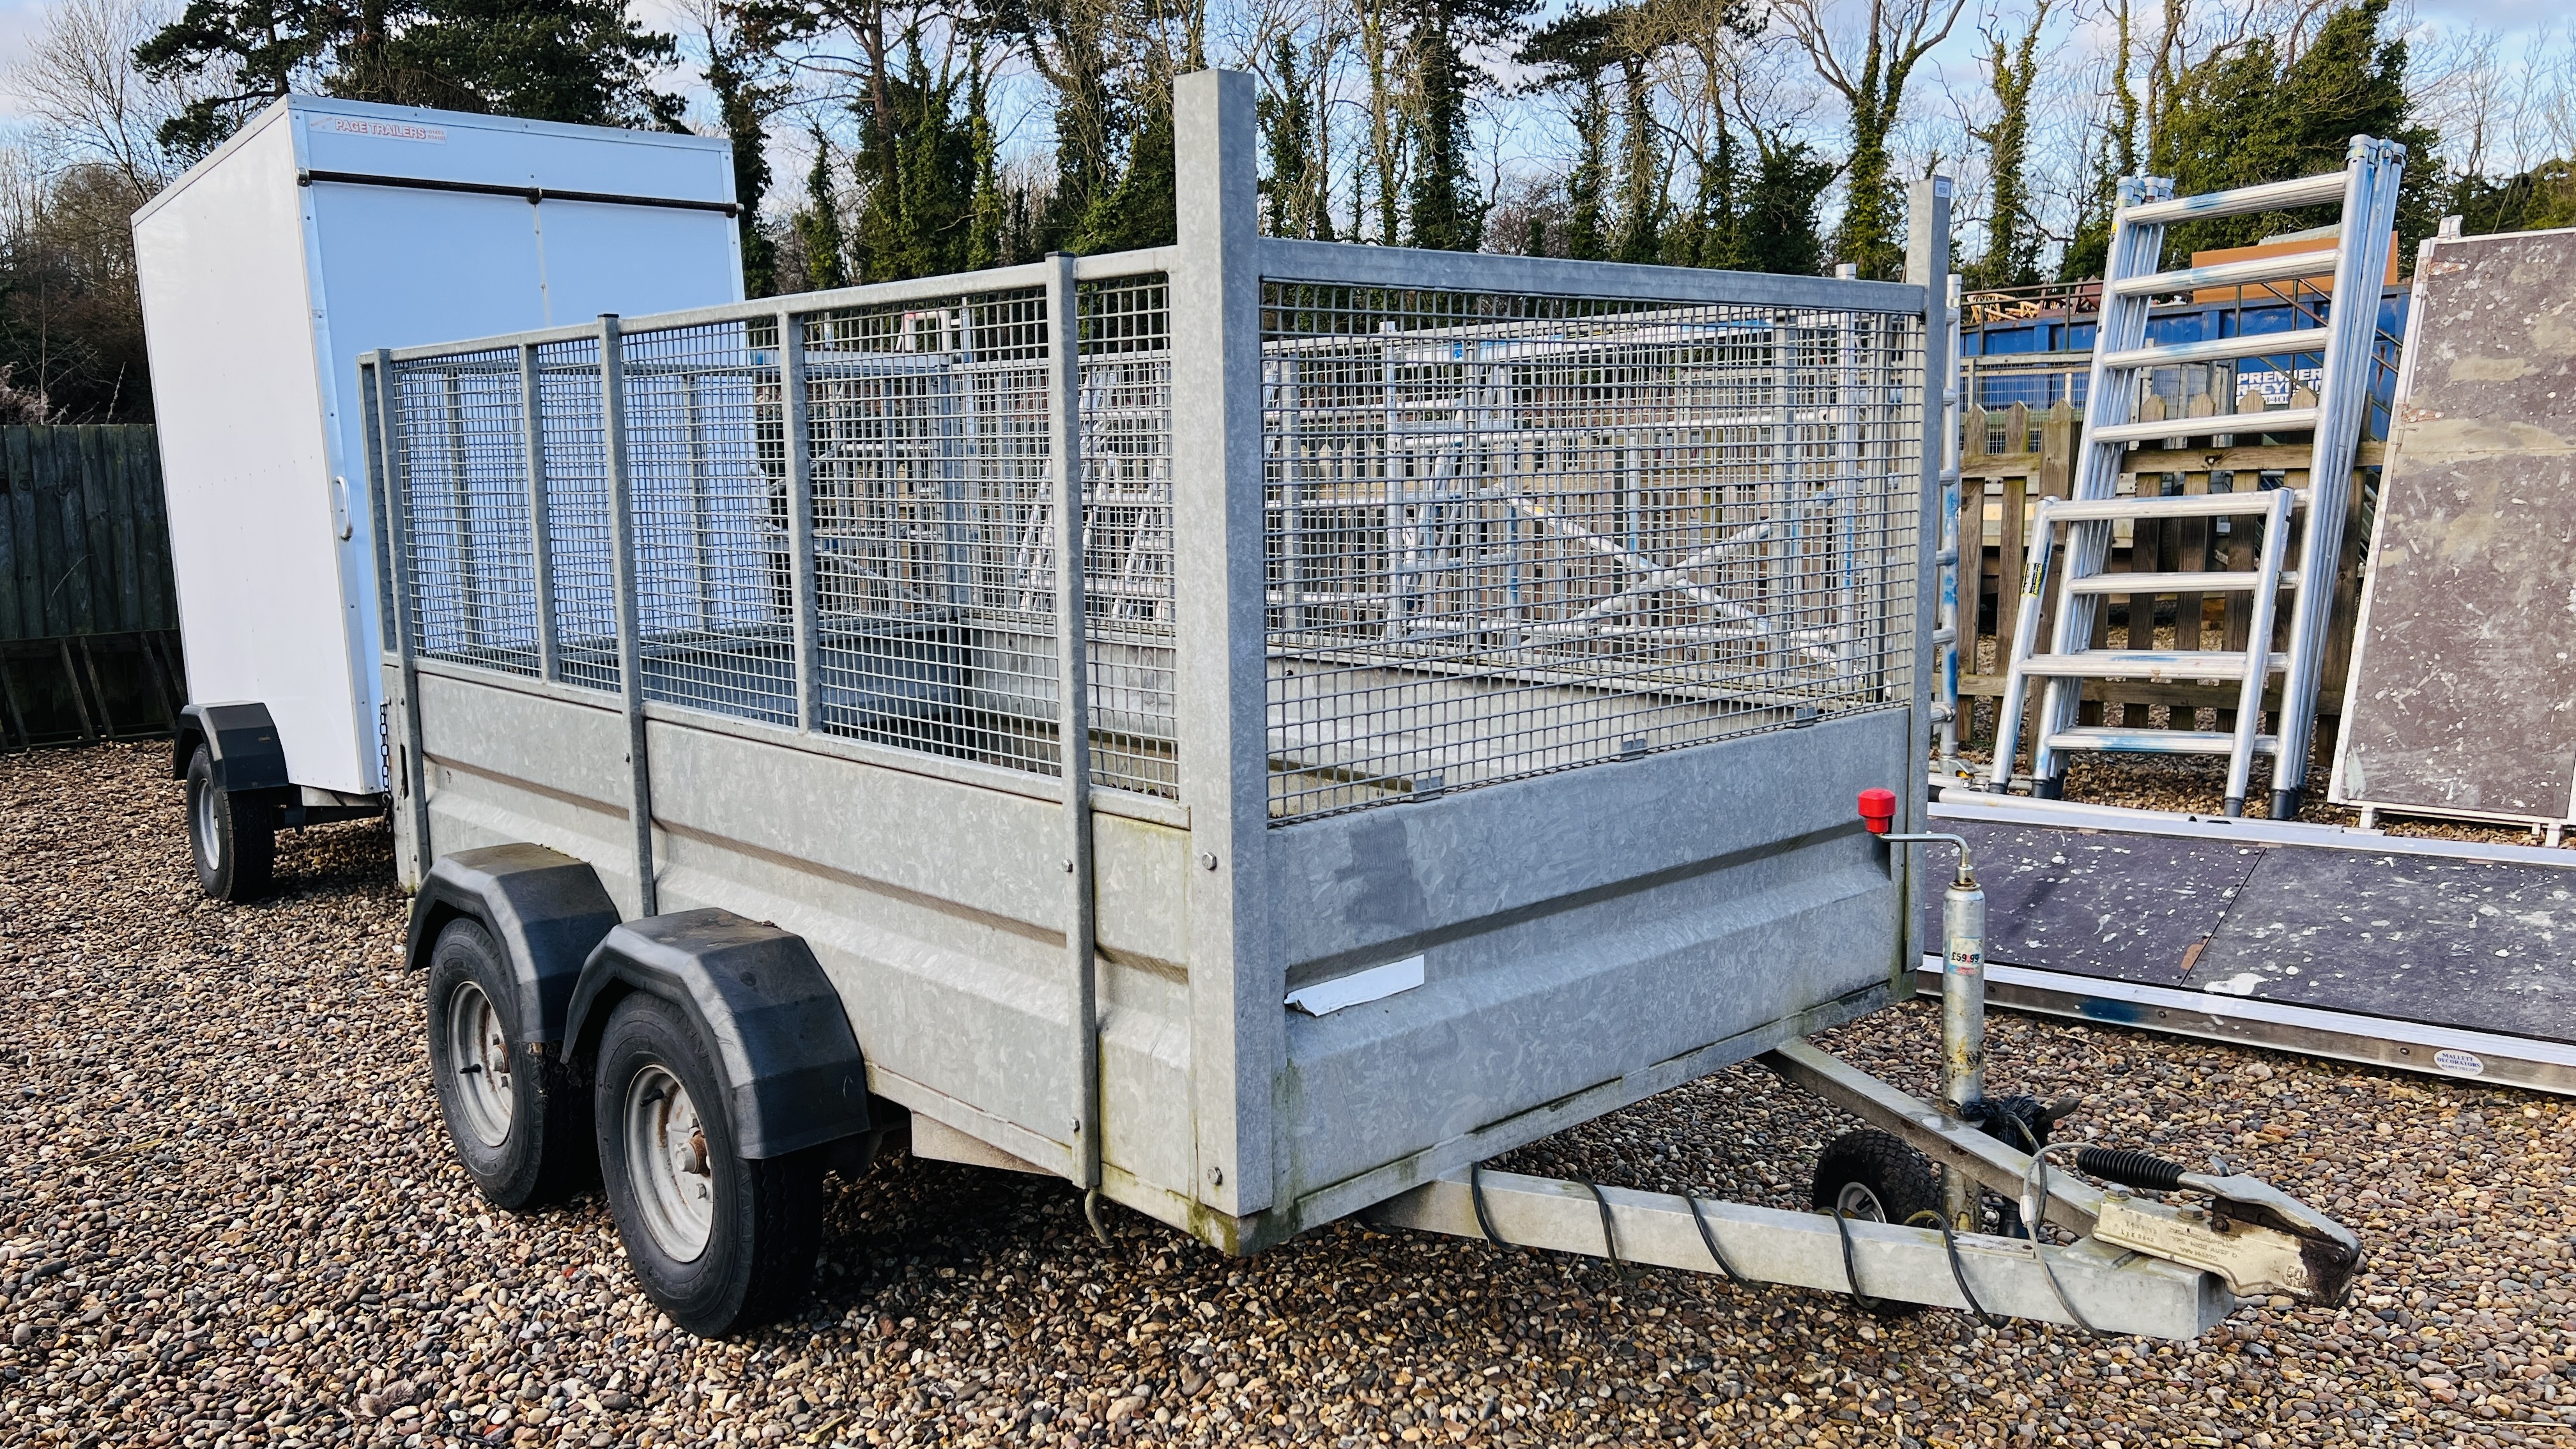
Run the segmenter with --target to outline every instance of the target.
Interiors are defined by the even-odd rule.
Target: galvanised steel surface
[[[876,1091],[924,1116],[1233,1250],[1248,1250],[1876,1006],[1909,964],[1904,875],[1849,817],[1859,788],[1913,786],[1900,824],[1920,825],[1932,580],[1917,556],[1941,462],[1925,448],[1928,288],[1947,259],[1929,242],[1903,285],[1275,242],[1256,234],[1251,92],[1241,76],[1181,82],[1179,245],[377,355],[366,374],[380,432],[405,787],[402,869],[476,844],[537,841],[590,861],[625,909],[720,906],[803,935],[843,994]],[[1283,1004],[1291,990],[1396,963],[1411,988],[1314,1017]]]

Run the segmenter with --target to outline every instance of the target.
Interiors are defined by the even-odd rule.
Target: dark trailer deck
[[[1951,791],[1932,806],[1933,829],[1957,831],[1970,842],[1989,902],[1988,997],[1996,1005],[2576,1095],[2576,852],[2381,835],[2338,827],[2110,809]],[[1924,903],[1924,941],[1939,941],[1938,896]],[[1923,988],[1938,993],[1937,958],[1927,958]]]

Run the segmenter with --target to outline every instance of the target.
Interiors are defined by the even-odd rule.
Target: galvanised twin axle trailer
[[[1178,245],[372,354],[362,366],[384,570],[396,832],[449,1134],[484,1192],[517,1208],[601,1174],[638,1276],[683,1325],[719,1333],[783,1308],[811,1270],[822,1177],[902,1130],[914,1154],[1047,1173],[1238,1254],[1363,1210],[1432,1227],[1764,1277],[2065,1318],[2029,1245],[1903,1226],[1933,1173],[1912,1153],[1842,1152],[1825,1217],[1677,1200],[1477,1173],[1479,1161],[1775,1047],[1866,1112],[1892,1097],[1798,1040],[1883,1005],[1911,975],[1907,864],[1851,813],[1858,791],[1905,783],[1896,826],[1920,826],[1928,680],[1925,389],[1947,188],[1918,187],[1916,281],[1894,284],[1402,251],[1259,237],[1249,81],[1206,73],[1181,82]],[[2087,1242],[2051,1253],[2058,1278],[2114,1328],[2190,1334],[2233,1306],[2204,1271]],[[1921,1103],[1883,1115],[1997,1190],[2015,1188],[2030,1159]],[[2089,1232],[2100,1194],[2063,1178],[2049,1212]]]

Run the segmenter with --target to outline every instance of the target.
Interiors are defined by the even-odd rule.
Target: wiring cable
[[[1683,1194],[1703,1242],[1712,1259],[1730,1282],[1737,1286],[1751,1286],[1752,1281],[1736,1269],[1721,1250],[1699,1199],[1689,1194]]]
[[[2095,1337],[2115,1336],[2095,1326],[2074,1306],[2056,1275],[2038,1235],[2048,1200],[2046,1160],[2052,1153],[2083,1150],[2087,1143],[2058,1143],[2044,1147],[2032,1155],[2025,1171],[2022,1201],[2023,1231],[2057,1302],[2073,1323]]]
[[[1941,1234],[1954,1279],[1970,1311],[1990,1328],[2003,1328],[2010,1318],[1986,1310],[1969,1285],[1957,1246],[1952,1224],[1944,1214],[1927,1209],[1916,1213],[1908,1222],[1909,1226],[1919,1224],[1928,1218]]]

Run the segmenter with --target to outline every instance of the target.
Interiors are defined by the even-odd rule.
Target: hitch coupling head
[[[2265,1182],[2245,1174],[2197,1173],[2147,1154],[2086,1149],[2075,1155],[2075,1166],[2088,1174],[2150,1191],[2186,1190],[2207,1196],[2208,1207],[2178,1207],[2117,1195],[2105,1199],[2093,1233],[2096,1240],[2216,1273],[2240,1296],[2280,1295],[2328,1307],[2342,1303],[2364,1260],[2359,1241],[2341,1224]]]

